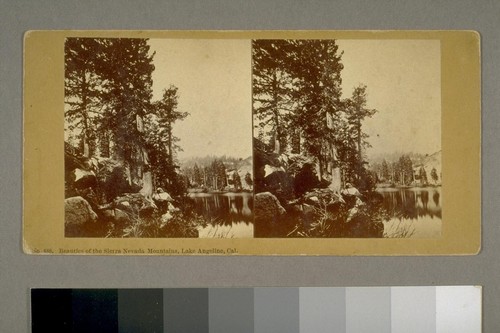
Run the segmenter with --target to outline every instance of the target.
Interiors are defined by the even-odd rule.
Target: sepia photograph
[[[65,237],[121,237],[240,238],[253,237],[253,189],[250,40],[224,40],[117,38],[66,38],[65,43],[64,150],[65,164]]]
[[[313,40],[283,39],[257,39],[252,41],[252,72],[255,190],[255,237],[302,237],[397,238],[436,238],[441,236],[441,178],[441,56],[439,40],[351,40],[317,39]]]

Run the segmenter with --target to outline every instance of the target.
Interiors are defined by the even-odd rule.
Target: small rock
[[[312,197],[308,197],[308,200],[314,203],[319,203],[319,198],[316,196],[310,196]]]
[[[130,211],[132,208],[130,202],[126,201],[121,201],[116,204],[116,208],[121,209],[126,211]]]
[[[168,211],[171,212],[176,212],[180,211],[180,209],[176,207],[170,202],[169,201],[167,208]]]
[[[154,194],[153,194],[152,198],[157,201],[173,201],[172,197],[166,192],[158,192]]]
[[[114,212],[115,216],[115,220],[116,222],[128,224],[132,222],[131,221],[129,214],[126,213],[126,212],[119,209],[115,209]]]
[[[161,216],[161,221],[162,225],[167,224],[173,217],[173,215],[169,212],[166,213]]]
[[[362,196],[358,189],[354,187],[348,183],[347,182],[346,187],[341,193],[344,195],[350,195],[360,197]]]

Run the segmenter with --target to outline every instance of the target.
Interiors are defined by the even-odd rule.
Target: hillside
[[[398,174],[403,173],[408,176],[409,172],[407,168],[412,168],[414,176],[412,181],[421,179],[419,178],[421,168],[423,167],[427,176],[428,183],[434,185],[441,185],[442,159],[442,151],[438,151],[431,154],[409,153],[395,153],[381,154],[375,158],[370,160],[370,166],[371,170],[377,173],[378,177],[383,181],[394,182],[393,177],[395,177],[397,182],[399,182]],[[436,169],[437,181],[432,178],[432,169]],[[384,171],[383,165],[384,161],[386,162],[389,170]],[[406,178],[405,184],[408,185],[411,179]],[[407,161],[408,157],[411,162],[408,167]],[[385,179],[383,175],[384,172],[388,173]],[[402,166],[402,163],[407,166]]]
[[[416,161],[414,162],[417,167],[423,166],[425,170],[429,180],[432,183],[431,173],[433,168],[435,168],[438,176],[438,179],[437,184],[441,184],[442,164],[442,153],[443,152],[439,151],[431,155],[426,156],[420,161]]]

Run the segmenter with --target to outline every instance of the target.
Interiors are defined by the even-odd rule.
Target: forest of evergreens
[[[253,100],[254,122],[255,185],[256,198],[271,202],[264,198],[264,193],[269,193],[277,198],[283,208],[281,217],[266,215],[260,216],[256,210],[256,231],[263,236],[317,236],[328,237],[341,236],[380,237],[382,226],[370,214],[366,204],[358,198],[347,203],[342,192],[372,194],[377,180],[367,166],[365,151],[369,146],[369,137],[363,130],[364,119],[375,115],[377,111],[368,107],[368,87],[362,84],[352,88],[351,96],[346,98],[342,91],[342,54],[335,40],[254,40],[252,46],[253,72]],[[305,206],[312,213],[304,213]],[[364,230],[352,232],[360,226]],[[345,222],[349,220],[354,222],[349,226]],[[256,206],[260,208],[260,202],[256,199]]]
[[[65,154],[67,211],[66,216],[67,231],[78,226],[83,207],[90,205],[92,218],[97,214],[98,228],[85,234],[93,236],[126,236],[147,237],[170,236],[196,237],[196,226],[197,218],[189,207],[189,202],[176,200],[174,208],[172,197],[182,198],[187,188],[184,177],[180,176],[177,153],[180,149],[179,140],[173,133],[174,124],[186,118],[189,113],[178,110],[179,91],[175,85],[164,87],[162,97],[153,101],[152,74],[155,68],[153,60],[155,53],[151,52],[147,39],[115,38],[67,38],[65,45]]]
[[[145,165],[150,167],[155,184],[176,193],[179,185],[176,179],[176,151],[180,148],[177,144],[178,140],[172,133],[174,123],[185,118],[189,114],[177,110],[178,96],[178,89],[173,85],[164,88],[162,98],[156,101],[152,100],[152,74],[154,70],[153,57],[146,39],[114,38],[110,39],[82,38],[68,38],[65,44],[65,112],[67,141],[78,152],[85,157],[112,158],[121,162],[127,170],[129,184],[142,185]]]
[[[351,97],[343,98],[341,87],[342,54],[334,40],[255,40],[252,45],[253,59],[253,78],[254,122],[256,137],[261,141],[271,146],[275,153],[280,154],[286,152],[311,156],[316,162],[319,179],[332,177],[332,170],[338,167],[345,181],[354,182],[356,186],[364,186],[363,149],[369,146],[368,139],[362,128],[363,120],[374,115],[376,111],[367,107],[367,87],[361,84],[353,88]]]

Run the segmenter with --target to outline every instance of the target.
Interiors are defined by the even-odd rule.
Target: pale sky
[[[431,154],[441,149],[441,93],[440,42],[436,40],[336,40],[340,50],[344,50],[342,61],[344,68],[341,74],[342,82],[343,97],[350,97],[354,87],[360,83],[367,84],[367,107],[379,111],[372,118],[368,118],[363,125],[363,130],[370,135],[369,141],[373,147],[367,151],[368,156],[375,156],[381,153],[404,152],[415,152]]]
[[[157,51],[154,60],[155,70],[153,74],[153,91],[155,101],[162,97],[162,90],[172,84],[178,87],[179,101],[178,110],[191,113],[188,117],[174,125],[174,135],[180,138],[179,145],[185,150],[177,155],[180,158],[211,155],[219,156],[224,155],[245,158],[252,155],[252,122],[251,99],[251,40],[243,40],[149,39],[150,51]]]
[[[251,76],[251,40],[175,39],[150,39],[151,51],[155,51],[153,80],[154,100],[161,98],[162,90],[172,84],[179,88],[179,110],[191,113],[188,117],[174,126],[174,134],[181,139],[180,144],[184,151],[179,153],[180,158],[196,156],[223,155],[245,158],[251,155],[252,143]],[[367,85],[368,107],[380,111],[363,123],[363,130],[370,135],[369,141],[373,147],[367,151],[369,157],[382,153],[403,152],[417,152],[431,154],[441,149],[441,108],[440,43],[436,40],[337,40],[340,50],[344,51],[342,58],[344,68],[341,74],[343,98],[350,97],[354,87],[361,83]]]

